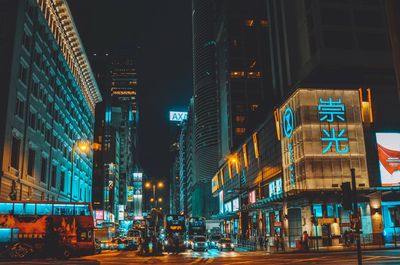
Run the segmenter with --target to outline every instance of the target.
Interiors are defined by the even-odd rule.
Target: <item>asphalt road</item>
[[[196,252],[188,251],[178,254],[165,254],[159,257],[145,257],[137,256],[136,252],[126,251],[105,251],[101,254],[93,256],[84,257],[79,259],[71,259],[67,261],[63,261],[51,259],[45,260],[36,260],[15,262],[1,262],[0,264],[46,264],[50,265],[57,264],[67,265],[80,264],[93,265],[97,264],[106,265],[129,264],[201,264],[248,264],[252,265],[261,264],[274,264],[278,265],[291,264],[346,265],[357,264],[356,256],[354,252],[307,253],[305,254],[270,254],[259,252],[222,252],[215,250],[210,250],[207,252]],[[400,249],[392,250],[367,251],[363,252],[363,264],[373,265],[382,264],[392,264],[400,265]]]

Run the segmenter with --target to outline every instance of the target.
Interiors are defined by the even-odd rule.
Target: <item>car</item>
[[[208,251],[208,247],[205,236],[194,236],[192,242],[192,247],[193,251]]]
[[[234,251],[234,245],[231,240],[230,238],[221,238],[217,244],[217,248],[221,251],[225,250],[223,249]]]
[[[217,248],[217,244],[220,239],[221,239],[221,235],[211,235],[208,240],[208,244],[210,249],[215,248]]]

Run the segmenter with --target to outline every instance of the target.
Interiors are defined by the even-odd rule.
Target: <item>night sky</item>
[[[156,1],[140,0],[68,0],[70,9],[87,54],[92,54],[98,52],[116,51],[121,49],[131,51],[136,54],[139,86],[139,110],[140,114],[139,129],[139,158],[142,166],[149,177],[160,179],[165,178],[169,173],[169,131],[168,110],[173,109],[186,110],[193,91],[192,85],[191,0],[160,0]]]

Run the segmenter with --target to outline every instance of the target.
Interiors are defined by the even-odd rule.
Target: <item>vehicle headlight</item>
[[[234,244],[230,244],[230,247],[233,248],[234,246]]]
[[[194,243],[194,246],[197,247],[198,245],[198,243]]]
[[[226,244],[222,244],[222,247],[225,248],[226,246]]]

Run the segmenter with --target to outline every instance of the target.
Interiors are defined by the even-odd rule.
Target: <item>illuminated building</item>
[[[400,142],[400,120],[398,114],[400,106],[397,94],[389,44],[384,1],[298,1],[288,5],[286,1],[267,1],[267,18],[269,22],[268,40],[270,44],[272,85],[270,96],[273,101],[271,106],[281,106],[273,111],[269,111],[264,121],[228,155],[226,160],[214,174],[212,181],[213,196],[219,199],[219,213],[212,217],[225,220],[221,223],[224,232],[232,234],[235,238],[248,238],[252,236],[281,234],[285,239],[286,247],[295,247],[295,242],[306,230],[309,235],[319,237],[319,246],[341,245],[339,237],[352,226],[353,221],[341,203],[342,192],[340,186],[349,180],[350,168],[355,168],[357,188],[361,196],[359,205],[363,240],[368,244],[376,244],[380,242],[393,242],[393,227],[399,220],[400,206],[397,177],[397,162],[400,151],[395,145]],[[315,217],[315,225],[310,221]]]
[[[68,6],[65,0],[51,1],[46,0],[32,1],[0,1],[0,14],[7,26],[2,28],[0,34],[2,39],[0,67],[2,72],[2,90],[0,127],[2,132],[0,143],[0,159],[2,163],[2,175],[0,181],[0,199],[28,200],[91,201],[92,183],[92,152],[83,153],[76,149],[76,142],[81,139],[85,139],[93,143],[94,106],[102,99]],[[75,157],[72,165],[72,151]],[[74,166],[74,176],[70,175]]]
[[[257,116],[264,116],[267,108],[272,109],[274,99],[271,95],[272,85],[272,78],[270,74],[270,68],[269,44],[267,40],[269,27],[267,18],[266,1],[258,0],[248,2],[232,0],[219,1],[218,11],[218,19],[216,23],[217,39],[216,37],[217,82],[219,94],[219,133],[220,161],[225,159],[252,130],[257,123]]]
[[[215,69],[215,41],[214,30],[215,10],[214,1],[210,0],[192,0],[193,67],[194,89],[194,120],[196,124],[194,128],[194,151],[193,156],[195,171],[193,182],[192,205],[192,214],[195,216],[211,216],[216,210],[216,202],[212,197],[208,188],[210,184],[211,178],[218,166],[218,112],[217,93]]]
[[[99,110],[96,114],[96,123],[95,136],[97,140],[102,142],[103,150],[101,150],[95,160],[96,167],[101,177],[95,185],[96,195],[96,199],[94,204],[95,208],[109,210],[117,216],[117,205],[124,205],[128,214],[135,211],[135,201],[127,201],[127,192],[128,186],[133,186],[133,175],[138,169],[137,154],[136,150],[137,138],[138,113],[137,104],[137,79],[133,59],[129,56],[125,54],[119,54],[118,53],[96,53],[91,56],[96,77],[105,99],[103,103],[98,106]],[[118,169],[118,176],[116,185],[117,189],[111,197],[113,203],[109,202],[105,203],[106,196],[102,190],[108,186],[108,176],[103,167],[110,163],[114,163]],[[117,153],[113,151],[117,142],[119,147]]]
[[[192,213],[192,200],[195,199],[192,195],[194,188],[195,181],[194,164],[194,109],[194,105],[193,98],[191,98],[189,104],[188,108],[187,119],[182,122],[182,127],[181,132],[179,138],[179,147],[180,145],[179,154],[179,187],[180,193],[179,200],[179,211],[191,217]]]

